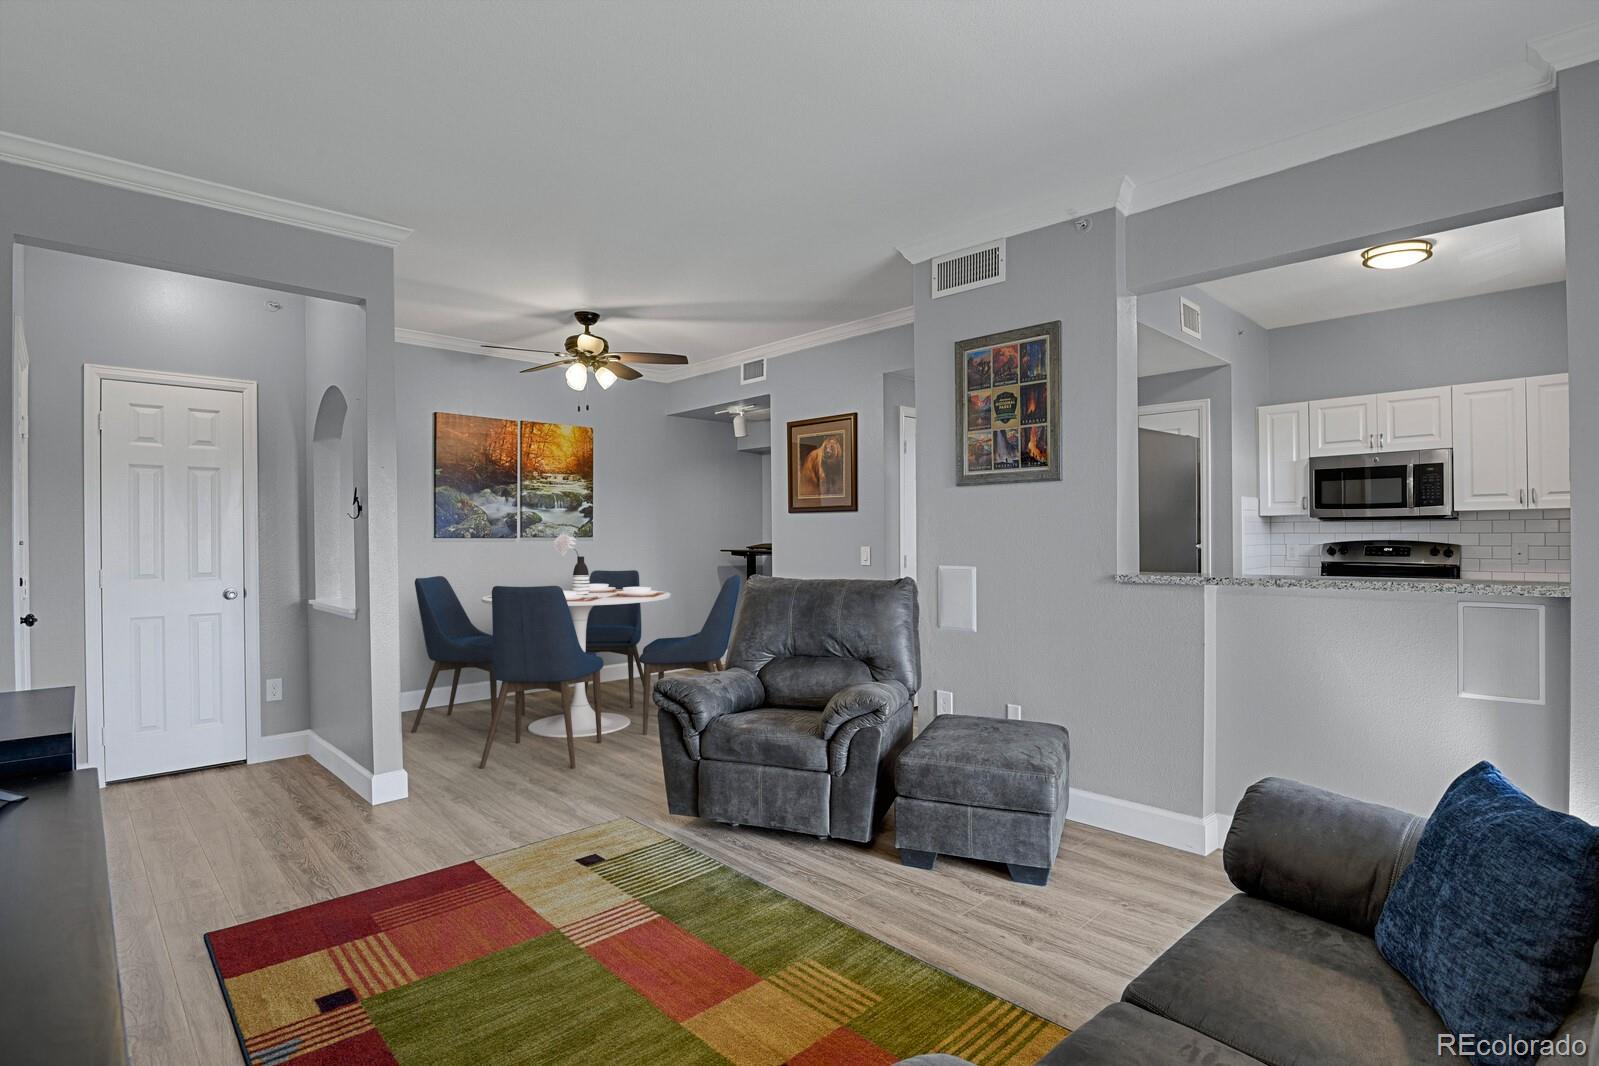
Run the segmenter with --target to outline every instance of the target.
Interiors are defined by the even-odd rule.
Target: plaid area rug
[[[304,1066],[500,1066],[504,1064],[737,1064],[741,1066],[882,1066],[918,1053],[946,1050],[984,1066],[1032,1066],[1067,1031],[750,880],[703,854],[625,818],[472,862],[209,934],[205,937],[247,1062]]]

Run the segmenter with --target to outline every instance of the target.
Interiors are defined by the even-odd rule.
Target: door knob
[[[239,591],[233,587],[223,588],[222,595],[225,600],[233,600],[237,599],[239,595]]]
[[[19,619],[20,624],[31,628],[36,624],[37,620],[36,615],[30,612]]]

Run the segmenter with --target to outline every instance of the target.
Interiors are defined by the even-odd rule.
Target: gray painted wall
[[[311,724],[303,587],[310,561],[302,543],[306,435],[303,407],[306,298],[226,282],[39,248],[25,248],[22,310],[31,361],[30,390],[32,432],[30,457],[33,605],[41,620],[32,637],[34,685],[71,685],[79,690],[77,726],[80,750],[84,750],[84,586],[82,474],[84,467],[82,427],[84,363],[256,380],[258,384],[261,587],[256,591],[261,617],[262,677],[284,679],[284,701],[261,704],[264,734],[301,730]],[[268,298],[284,305],[278,313],[267,310]]]
[[[1554,95],[1548,94],[1326,158],[1129,216],[1127,224],[1127,283],[1131,291],[1142,294],[1368,246],[1378,242],[1558,205],[1562,201],[1561,140]]]
[[[303,607],[307,619],[311,684],[317,697],[312,706],[311,725],[317,734],[367,766],[373,757],[372,733],[358,717],[343,712],[344,707],[370,705],[374,692],[369,675],[350,666],[363,660],[373,631],[369,608],[351,619]],[[301,401],[305,426],[313,426],[327,388],[339,387],[348,405],[343,434],[354,450],[355,470],[364,471],[370,407],[366,366],[364,311],[358,306],[317,299],[306,301],[305,388]],[[370,605],[367,547],[358,536],[355,545],[356,603]],[[314,593],[314,566],[309,555],[311,536],[308,531],[305,600]],[[367,477],[356,477],[364,503],[370,505],[374,490]],[[310,479],[307,467],[307,526],[311,526]],[[364,517],[354,523],[359,530]]]
[[[1085,234],[1068,223],[1008,238],[1006,283],[931,300],[927,262],[916,266],[915,340],[918,423],[919,578],[923,622],[924,706],[935,688],[954,691],[957,713],[1002,716],[1006,702],[1022,703],[1024,718],[1063,724],[1073,732],[1073,786],[1193,815],[1202,814],[1202,742],[1203,596],[1199,589],[1117,586],[1118,387],[1136,322],[1118,302],[1119,228],[1115,214],[1103,211]],[[1063,323],[1063,481],[956,487],[954,344],[962,339],[1058,319]],[[978,633],[943,630],[936,627],[936,571],[942,563],[978,567]],[[1127,389],[1129,420],[1135,393]]]
[[[1568,668],[1568,613],[1566,601],[1546,601],[1548,704],[1537,706],[1459,698],[1457,672],[1457,601],[1452,597],[1216,588],[1217,692],[1217,810],[1230,814],[1248,785],[1266,775],[1278,775],[1424,814],[1430,811],[1450,780],[1480,759],[1490,759],[1536,800],[1561,808],[1567,795]]]
[[[1565,286],[1557,283],[1269,330],[1269,404],[1565,372],[1568,365]]]
[[[910,368],[912,356],[912,327],[902,326],[791,354],[769,362],[766,388],[772,398],[772,535],[774,572],[783,576],[880,578],[898,572],[889,566],[893,550],[888,545],[884,481],[880,467],[885,449],[883,390],[885,373]],[[784,428],[788,422],[853,411],[858,413],[858,510],[852,513],[790,514],[787,505],[787,434]],[[872,547],[871,566],[859,564],[860,546]]]
[[[1570,751],[1571,810],[1590,820],[1599,821],[1599,659],[1591,653],[1599,644],[1599,426],[1592,414],[1599,409],[1599,63],[1559,73],[1558,90],[1564,168],[1567,257],[1567,327],[1570,380],[1572,483],[1573,487],[1571,640],[1574,650],[1571,682],[1573,714]]]
[[[393,485],[393,270],[391,249],[298,228],[92,183],[40,170],[0,162],[0,244],[45,246],[303,294],[360,301],[365,308],[366,395],[371,408],[367,437],[360,449],[363,489],[370,502],[358,534],[358,547],[370,573],[360,606],[373,634],[369,646],[349,669],[367,673],[372,692],[368,699],[329,710],[350,723],[350,733],[368,738],[370,768],[382,772],[401,767],[400,735],[391,710],[397,703],[396,591],[398,584]],[[11,332],[0,329],[0,409],[9,409],[11,398]],[[13,296],[13,257],[0,255],[0,317],[11,318]],[[36,613],[68,614],[72,604],[35,598]],[[11,641],[0,641],[0,679],[12,676]],[[10,488],[0,492],[0,528],[11,528]],[[11,468],[10,436],[0,446],[0,472]],[[0,553],[0,574],[8,584],[12,577],[9,553]],[[383,708],[381,730],[373,708]]]
[[[882,578],[896,573],[897,534],[890,541],[888,508],[898,509],[897,497],[890,500],[883,470],[886,438],[885,376],[912,367],[912,326],[902,326],[784,355],[768,361],[766,382],[741,387],[736,367],[668,384],[668,411],[691,411],[765,394],[771,398],[771,441],[768,524],[761,538],[774,544],[773,572],[781,576]],[[858,511],[790,515],[787,505],[786,422],[851,412],[858,415]],[[859,553],[862,545],[871,547],[871,566],[860,566]]]
[[[558,378],[518,375],[518,364],[503,359],[400,345],[397,362],[400,489],[400,562],[404,601],[401,622],[401,690],[421,691],[429,672],[414,595],[414,578],[440,574],[450,579],[469,614],[484,630],[491,629],[491,607],[480,600],[495,584],[569,584],[575,559],[558,555],[551,540],[441,540],[433,538],[433,414],[438,411],[592,425],[595,433],[595,538],[579,542],[589,567],[639,569],[644,582],[670,590],[673,599],[642,609],[645,639],[697,631],[724,576],[743,572],[743,564],[718,550],[761,540],[761,455],[738,451],[726,422],[667,416],[667,386],[648,382],[620,383],[606,392],[592,387],[581,395],[570,392]],[[468,673],[466,683],[485,679]]]

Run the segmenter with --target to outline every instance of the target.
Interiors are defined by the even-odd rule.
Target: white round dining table
[[[646,605],[671,599],[669,591],[657,590],[650,596],[625,595],[615,590],[578,599],[568,598],[566,602],[580,646],[585,645],[589,615],[594,608],[605,606]],[[595,735],[595,713],[587,695],[586,686],[581,684],[574,687],[571,707],[574,737],[591,737]],[[546,737],[565,738],[565,718],[558,714],[535,719],[526,726],[529,733]],[[600,719],[603,733],[619,732],[629,727],[631,721],[626,715],[605,712]],[[482,602],[492,603],[493,598],[492,593],[482,596]]]

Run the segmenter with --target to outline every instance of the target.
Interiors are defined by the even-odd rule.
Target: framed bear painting
[[[1060,321],[1056,321],[958,342],[955,346],[957,485],[1061,479],[1061,398]]]
[[[853,512],[858,510],[857,476],[858,470],[857,443],[857,413],[850,413],[787,423],[788,509],[790,513],[825,512]]]

